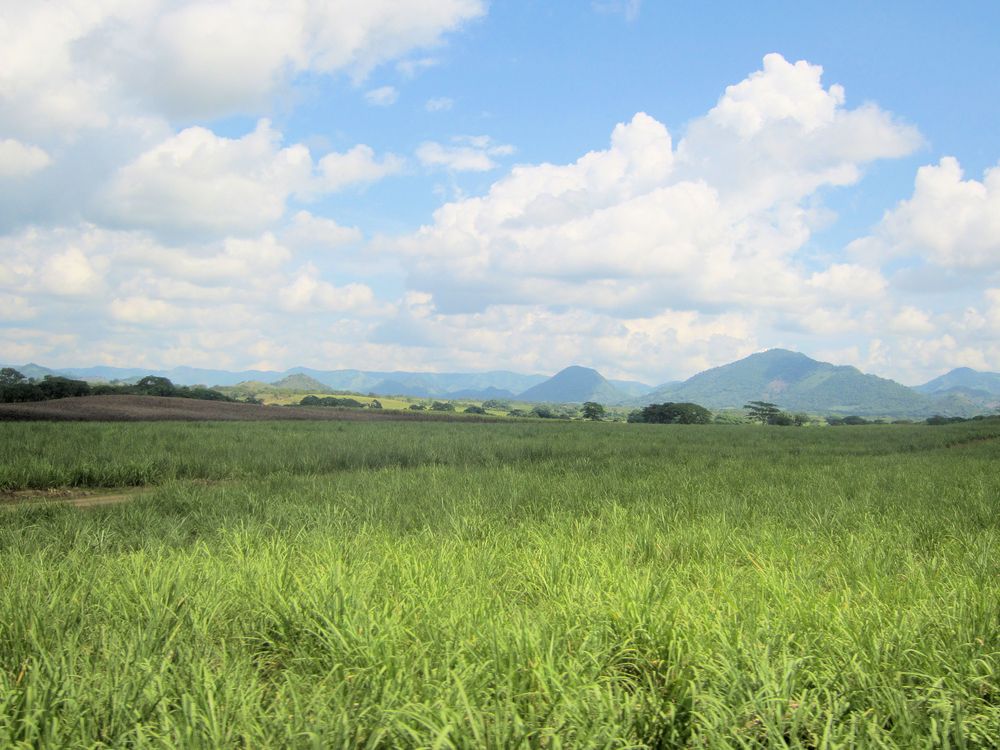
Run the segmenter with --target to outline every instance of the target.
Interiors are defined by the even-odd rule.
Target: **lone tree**
[[[779,417],[782,413],[779,407],[775,404],[762,401],[752,401],[744,405],[744,409],[748,412],[747,416],[752,421],[757,421],[763,424],[773,424]]]
[[[594,421],[599,421],[603,419],[606,412],[604,407],[600,403],[590,401],[583,403],[582,410],[582,416],[586,419]]]
[[[175,395],[177,389],[171,381],[166,377],[154,376],[150,375],[142,378],[135,384],[135,388],[136,392],[142,395],[161,396],[171,396]]]

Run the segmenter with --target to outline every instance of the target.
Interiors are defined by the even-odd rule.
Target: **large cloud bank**
[[[481,195],[447,202],[414,232],[389,234],[346,224],[323,209],[323,198],[415,169],[488,173],[515,150],[480,136],[425,143],[411,157],[377,152],[362,142],[338,152],[289,141],[266,117],[266,102],[287,94],[303,75],[341,75],[358,82],[384,62],[403,61],[485,11],[473,0],[371,2],[359,13],[346,3],[148,2],[23,4],[5,12],[0,41],[9,64],[0,68],[0,296],[6,312],[0,346],[4,361],[248,367],[493,368],[551,371],[576,361],[655,383],[780,343],[911,379],[937,373],[940,362],[1000,367],[1000,167],[972,180],[951,157],[919,170],[911,196],[890,209],[869,235],[822,257],[808,251],[814,235],[834,219],[823,196],[858,184],[870,162],[910,155],[923,144],[919,131],[873,104],[850,107],[842,87],[823,83],[821,67],[768,54],[760,69],[725,90],[712,109],[676,134],[645,112],[610,128],[609,143],[567,164],[523,164],[506,171]],[[197,118],[249,114],[257,124],[242,134],[216,132]],[[928,282],[947,278],[949,292]]]

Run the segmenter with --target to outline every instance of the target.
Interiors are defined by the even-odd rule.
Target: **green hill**
[[[594,401],[604,404],[617,403],[625,399],[627,394],[614,386],[594,369],[571,365],[545,381],[534,386],[519,394],[516,400],[530,402],[567,403],[582,403],[588,401]]]
[[[713,409],[740,408],[749,401],[760,400],[776,403],[784,410],[863,416],[925,416],[935,412],[935,401],[894,381],[863,373],[853,366],[838,366],[814,360],[803,354],[781,349],[772,349],[723,366],[704,371],[681,383],[666,386],[631,402],[637,405],[667,401],[690,401]]]
[[[1000,373],[982,372],[966,367],[960,367],[952,370],[922,385],[913,387],[916,391],[930,395],[954,391],[968,395],[975,396],[985,395],[1000,396]]]
[[[286,376],[278,380],[271,383],[272,387],[296,392],[323,393],[331,392],[330,388],[316,379],[307,375],[300,373],[295,373]]]

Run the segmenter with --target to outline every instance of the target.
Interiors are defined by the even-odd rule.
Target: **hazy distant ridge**
[[[427,398],[510,399],[533,402],[578,403],[593,401],[608,405],[640,406],[667,401],[689,401],[714,409],[738,409],[751,400],[772,401],[785,410],[813,413],[870,416],[922,417],[934,414],[968,416],[1000,409],[1000,374],[959,368],[914,388],[849,367],[817,361],[801,353],[775,348],[695,375],[682,382],[670,382],[655,388],[635,381],[610,381],[594,369],[572,365],[550,377],[501,370],[477,373],[441,373],[392,371],[334,370],[328,371],[297,367],[282,372],[257,370],[231,371],[182,367],[163,370],[105,367],[49,369],[32,363],[14,367],[29,377],[40,378],[48,374],[95,380],[135,380],[146,375],[166,376],[179,385],[233,385],[251,380],[307,390],[332,390]]]

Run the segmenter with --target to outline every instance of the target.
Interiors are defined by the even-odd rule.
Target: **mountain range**
[[[697,374],[684,381],[667,383],[654,387],[634,381],[608,380],[594,369],[573,365],[549,377],[504,371],[470,373],[340,370],[325,371],[299,367],[282,372],[253,370],[236,372],[180,367],[168,370],[104,367],[51,369],[32,364],[13,367],[29,377],[40,378],[49,373],[94,381],[135,380],[146,375],[166,376],[179,385],[235,385],[251,380],[296,390],[333,390],[427,398],[504,399],[528,402],[573,403],[596,401],[606,405],[632,407],[668,401],[690,401],[712,409],[739,409],[747,402],[757,400],[774,402],[784,410],[823,414],[894,417],[920,417],[932,415],[969,416],[996,410],[1000,405],[1000,374],[959,367],[922,385],[911,387],[863,372],[852,366],[840,366],[815,360],[802,353],[773,348]]]

